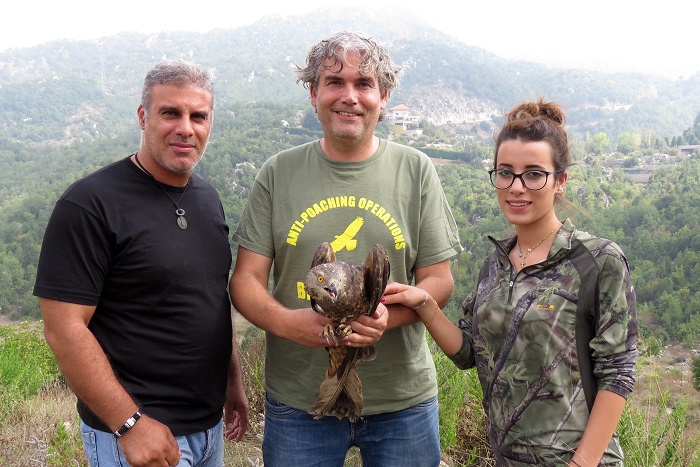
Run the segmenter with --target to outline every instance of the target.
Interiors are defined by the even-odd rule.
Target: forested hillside
[[[329,10],[326,17],[273,18],[245,28],[206,34],[119,35],[98,41],[62,42],[0,54],[0,226],[0,315],[12,319],[39,318],[38,302],[31,294],[42,236],[53,204],[71,182],[138,149],[140,135],[135,113],[144,72],[163,57],[192,59],[216,68],[217,82],[216,115],[210,144],[197,172],[212,182],[221,195],[230,226],[236,227],[255,174],[265,159],[280,150],[321,136],[305,90],[294,82],[292,64],[303,61],[308,45],[330,31],[358,26],[388,44],[394,58],[404,66],[403,82],[389,104],[405,103],[421,111],[423,136],[413,137],[383,121],[378,134],[421,149],[434,158],[459,227],[461,241],[465,250],[452,265],[457,287],[448,311],[456,318],[461,300],[471,292],[481,262],[490,248],[485,235],[509,236],[486,175],[484,160],[491,158],[491,132],[500,122],[502,112],[516,102],[541,96],[562,102],[568,110],[572,149],[577,165],[572,168],[565,195],[580,208],[560,215],[574,217],[578,227],[617,240],[630,259],[644,335],[670,341],[697,342],[700,334],[700,155],[676,158],[677,145],[700,143],[700,75],[679,82],[638,75],[608,75],[580,70],[555,70],[531,64],[505,61],[428,28],[415,19],[398,18],[389,25],[377,16],[340,19]],[[631,170],[644,171],[644,184],[627,175]],[[455,121],[460,115],[465,118],[487,115],[482,121]]]
[[[24,143],[52,141],[57,144],[121,135],[133,126],[133,110],[137,104],[144,73],[161,58],[184,58],[215,68],[217,76],[217,103],[220,107],[261,101],[298,104],[306,101],[306,92],[294,81],[293,66],[304,61],[308,46],[330,33],[342,29],[359,30],[371,35],[388,46],[394,60],[403,66],[402,82],[392,99],[392,105],[403,103],[414,109],[430,123],[458,125],[484,121],[487,130],[513,102],[545,96],[566,106],[571,131],[583,138],[588,133],[606,132],[614,141],[620,133],[633,132],[661,139],[676,136],[691,123],[700,109],[700,73],[679,81],[632,73],[609,74],[584,70],[550,68],[532,63],[505,60],[483,50],[470,47],[400,11],[352,9],[325,9],[305,16],[271,17],[249,26],[206,33],[123,34],[90,41],[57,41],[40,46],[0,52],[0,136]]]
[[[579,209],[561,212],[561,217],[572,216],[581,228],[614,239],[623,247],[630,261],[645,335],[659,337],[663,342],[678,341],[695,342],[700,334],[700,236],[696,227],[700,222],[700,156],[695,155],[683,162],[657,170],[646,185],[634,182],[619,169],[611,170],[590,157],[572,168],[565,194]],[[138,134],[132,133],[119,138],[99,140],[63,148],[45,146],[28,149],[5,145],[0,148],[0,163],[4,167],[0,195],[3,204],[0,212],[0,313],[13,319],[39,318],[37,303],[31,292],[43,232],[54,202],[71,182],[105,164],[126,156],[138,147]],[[197,172],[212,182],[221,195],[229,224],[235,227],[245,205],[248,191],[262,162],[277,151],[319,137],[316,131],[293,125],[302,109],[296,106],[259,103],[219,108],[211,142]],[[465,250],[454,263],[453,270],[457,285],[450,309],[453,318],[458,313],[459,303],[472,289],[480,264],[490,248],[485,235],[509,235],[488,181],[483,160],[490,158],[489,146],[471,146],[467,152],[442,151],[441,155],[452,155],[455,160],[436,159],[439,173],[459,227],[460,237]],[[387,123],[381,123],[380,132],[385,136],[394,135]],[[411,143],[419,147],[426,142],[418,140]],[[587,154],[579,146],[573,153]]]

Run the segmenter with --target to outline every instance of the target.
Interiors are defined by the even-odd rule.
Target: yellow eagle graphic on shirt
[[[331,242],[331,246],[334,252],[340,251],[345,248],[349,251],[355,250],[358,242],[354,238],[358,233],[364,223],[364,219],[361,217],[357,217],[345,230],[341,235],[335,236],[335,240]]]

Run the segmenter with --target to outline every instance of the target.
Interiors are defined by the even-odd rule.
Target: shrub
[[[700,445],[700,439],[689,432],[687,426],[692,417],[688,410],[688,398],[684,397],[674,402],[667,390],[662,392],[657,400],[645,410],[627,404],[620,421],[617,430],[625,457],[625,465],[632,466],[700,466],[700,453],[698,449]]]
[[[0,328],[0,421],[4,420],[12,412],[24,401],[34,396],[40,388],[57,378],[60,374],[52,352],[43,338],[42,327],[26,323],[17,326]]]

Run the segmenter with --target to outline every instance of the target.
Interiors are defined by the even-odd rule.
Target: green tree
[[[599,155],[608,153],[610,149],[611,145],[610,140],[608,136],[605,132],[599,132],[594,135],[587,141],[586,146],[586,151],[591,154],[595,155]]]
[[[634,151],[641,148],[641,135],[634,133],[625,132],[620,134],[617,138],[617,151],[625,155],[629,154]]]

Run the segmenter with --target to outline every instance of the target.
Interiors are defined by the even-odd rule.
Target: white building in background
[[[421,117],[412,109],[404,104],[400,104],[387,110],[386,115],[388,120],[394,125],[401,126],[406,130],[412,129],[416,129],[418,123]]]

